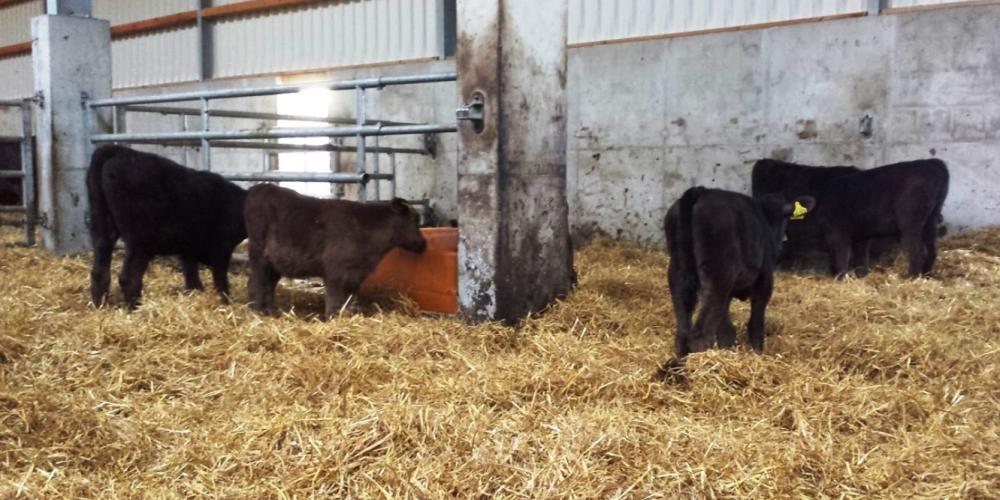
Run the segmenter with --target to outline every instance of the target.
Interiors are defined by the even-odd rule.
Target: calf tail
[[[944,203],[948,193],[950,180],[950,175],[945,162],[938,160],[940,168],[939,190],[932,216],[935,224],[939,224],[943,220],[941,214]]]
[[[694,250],[693,229],[692,223],[693,211],[693,206],[706,189],[700,186],[688,189],[681,197],[679,207],[679,231],[677,245],[678,255],[686,268],[691,270],[694,276],[697,276]]]
[[[91,298],[95,306],[101,306],[107,294],[110,284],[110,272],[111,258],[114,246],[118,238],[118,230],[111,214],[103,188],[102,178],[105,165],[112,157],[120,152],[121,147],[106,145],[100,147],[93,153],[90,165],[87,172],[86,180],[90,217],[89,229],[94,253],[91,272]]]

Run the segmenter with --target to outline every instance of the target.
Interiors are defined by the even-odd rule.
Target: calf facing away
[[[125,245],[125,260],[118,280],[129,309],[137,307],[141,296],[143,275],[153,257],[176,254],[180,259],[187,289],[203,289],[197,267],[203,263],[211,268],[215,288],[225,302],[229,293],[228,270],[233,250],[246,236],[242,213],[246,191],[216,174],[189,169],[160,156],[113,145],[98,147],[93,154],[86,178],[90,213],[90,231],[93,248],[91,279],[91,299],[97,307],[103,303],[109,290],[111,258],[116,241],[121,238]]]
[[[788,218],[797,210],[800,215],[815,208],[815,199],[806,195],[786,204],[780,196],[769,195],[756,199],[730,191],[693,187],[671,206],[665,220],[665,229],[670,257],[668,269],[668,280],[677,322],[676,355],[680,359],[691,353],[706,350],[715,344],[727,348],[734,346],[736,332],[729,314],[729,306],[732,298],[751,301],[751,314],[748,326],[749,343],[757,352],[762,351],[764,342],[764,314],[773,290],[773,274]],[[703,304],[696,322],[692,328],[691,317],[701,292]]]
[[[362,203],[344,200],[329,200],[310,197],[270,184],[261,184],[249,189],[244,213],[249,236],[249,253],[251,272],[248,287],[252,306],[256,311],[275,314],[275,287],[282,276],[301,278],[322,277],[326,293],[324,319],[336,314],[351,295],[356,295],[361,283],[390,249],[397,247],[419,253],[425,250],[427,244],[418,227],[418,215],[404,200],[397,198],[389,202]]]

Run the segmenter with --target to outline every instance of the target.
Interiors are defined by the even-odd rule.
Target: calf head
[[[392,214],[392,237],[394,245],[415,253],[421,253],[426,249],[427,243],[419,229],[419,214],[404,200],[400,198],[394,198],[390,203]]]
[[[787,203],[780,195],[769,194],[760,197],[756,200],[767,222],[769,233],[768,237],[774,245],[774,249],[780,249],[785,236],[788,219],[801,219],[814,210],[817,201],[811,196],[800,196]]]

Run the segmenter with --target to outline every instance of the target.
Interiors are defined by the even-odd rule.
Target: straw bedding
[[[576,254],[581,286],[567,299],[515,329],[491,324],[468,327],[453,319],[422,316],[398,298],[365,304],[366,314],[318,323],[323,297],[308,288],[281,286],[278,304],[289,313],[280,318],[260,318],[243,305],[221,306],[213,293],[185,293],[169,260],[153,266],[147,278],[144,307],[126,314],[117,295],[112,308],[93,310],[87,305],[88,259],[51,257],[39,249],[0,247],[0,497],[90,497],[111,498],[212,496],[233,498],[525,496],[636,497],[997,497],[1000,487],[1000,228],[945,239],[934,279],[902,280],[903,261],[860,280],[780,273],[768,315],[766,353],[715,351],[692,356],[681,379],[663,383],[652,376],[672,351],[674,323],[665,285],[665,254],[600,238]],[[745,324],[749,306],[734,302],[734,320]],[[233,297],[246,298],[245,278],[236,276]],[[7,243],[20,235],[4,230]]]

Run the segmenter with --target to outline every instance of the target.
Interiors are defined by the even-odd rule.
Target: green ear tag
[[[790,217],[791,220],[800,220],[804,219],[806,214],[808,213],[808,209],[804,206],[798,201],[794,201],[794,207],[793,212]]]

